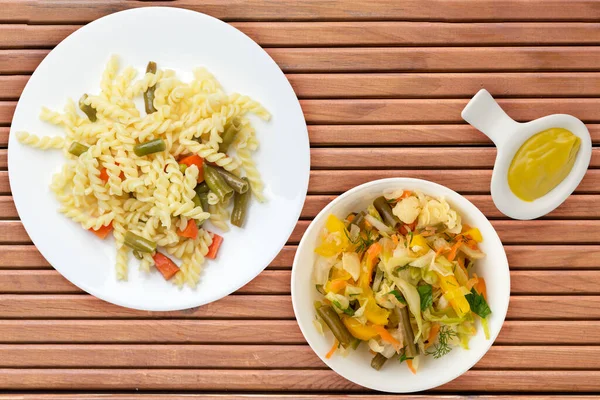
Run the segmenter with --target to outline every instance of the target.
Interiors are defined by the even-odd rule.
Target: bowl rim
[[[395,177],[369,181],[354,187],[343,193],[325,206],[315,217],[305,232],[298,246],[292,267],[291,279],[290,283],[291,289],[292,305],[297,323],[306,341],[316,355],[331,369],[342,377],[356,384],[371,389],[391,393],[406,393],[417,392],[431,389],[445,384],[461,376],[479,362],[489,350],[497,338],[504,324],[510,301],[510,269],[504,247],[495,229],[484,214],[469,200],[457,192],[443,185],[430,181],[421,179],[404,177]],[[460,368],[455,368],[453,373],[442,379],[430,379],[427,384],[412,390],[404,390],[397,388],[384,387],[377,385],[365,385],[356,381],[353,377],[340,372],[321,354],[315,350],[313,343],[306,332],[310,329],[314,329],[313,325],[302,322],[299,310],[299,294],[295,286],[299,269],[299,258],[305,247],[310,245],[306,242],[312,231],[319,228],[321,224],[317,225],[317,221],[321,220],[324,216],[329,214],[336,204],[347,198],[352,197],[366,188],[384,183],[392,185],[401,185],[408,186],[418,184],[430,185],[433,190],[441,190],[462,199],[475,209],[478,214],[488,222],[496,235],[497,243],[501,250],[502,259],[494,261],[506,265],[506,283],[504,289],[506,296],[505,306],[502,311],[501,323],[495,332],[491,333],[490,338],[481,349],[479,353],[472,363],[468,363]],[[446,195],[441,193],[437,197]]]

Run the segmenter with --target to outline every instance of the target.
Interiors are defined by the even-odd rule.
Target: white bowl
[[[488,91],[481,89],[470,101],[462,112],[462,118],[474,127],[489,137],[497,147],[497,155],[491,182],[491,194],[496,207],[503,213],[511,218],[525,220],[538,218],[550,212],[562,204],[576,188],[584,177],[591,159],[592,141],[588,130],[583,122],[573,116],[564,114],[556,114],[547,116],[525,123],[519,123],[510,118],[495,101]],[[527,139],[540,132],[552,128],[565,128],[581,139],[581,145],[574,165],[570,173],[563,181],[547,194],[531,202],[523,201],[513,193],[508,184],[508,170],[512,160],[519,149]]]
[[[295,226],[305,199],[310,169],[310,153],[307,129],[299,102],[284,74],[266,52],[248,37],[230,25],[204,14],[178,8],[148,7],[119,12],[99,19],[76,31],[57,46],[42,62],[29,80],[17,105],[12,124],[8,150],[9,178],[15,204],[25,228],[42,255],[67,279],[85,291],[109,302],[136,309],[163,311],[191,308],[217,300],[237,290],[259,274],[280,251]],[[59,204],[48,187],[54,174],[65,161],[61,151],[41,151],[18,143],[14,133],[24,130],[40,135],[64,135],[63,130],[38,119],[42,105],[61,111],[68,97],[77,99],[85,92],[97,93],[102,72],[112,53],[119,55],[123,69],[127,64],[138,68],[140,77],[149,59],[156,61],[160,68],[173,68],[182,80],[191,81],[193,68],[203,66],[213,73],[228,93],[239,92],[261,102],[273,115],[269,123],[253,119],[260,143],[259,149],[254,157],[265,184],[266,203],[252,202],[244,229],[234,227],[224,235],[223,245],[216,260],[206,260],[197,290],[187,288],[180,290],[156,271],[150,274],[140,271],[138,261],[129,257],[129,282],[117,281],[114,267],[116,254],[112,238],[102,241],[58,212]]]
[[[294,261],[291,279],[291,288],[294,311],[301,330],[310,346],[326,365],[345,378],[364,387],[387,392],[404,393],[430,389],[446,383],[461,375],[474,365],[488,350],[499,333],[508,309],[510,290],[510,278],[508,264],[502,243],[491,224],[479,209],[461,195],[441,185],[423,180],[407,178],[391,178],[369,182],[352,189],[338,197],[323,209],[313,221],[301,240]],[[324,358],[334,341],[331,331],[322,336],[318,333],[312,323],[315,313],[313,302],[323,297],[316,292],[312,280],[312,273],[315,257],[314,248],[318,245],[319,234],[329,214],[344,218],[349,212],[361,210],[385,191],[392,189],[402,189],[417,190],[434,197],[444,196],[451,206],[459,212],[465,222],[480,229],[484,239],[480,247],[487,255],[476,264],[475,272],[486,279],[489,306],[492,311],[489,321],[491,339],[486,341],[482,328],[478,327],[477,334],[470,340],[470,350],[464,350],[459,347],[454,348],[449,354],[439,359],[429,356],[422,358],[417,374],[413,375],[404,364],[390,359],[380,371],[373,370],[370,365],[372,355],[364,344],[344,358],[337,353],[329,359]]]

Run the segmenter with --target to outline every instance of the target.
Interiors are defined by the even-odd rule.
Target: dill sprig
[[[352,240],[349,236],[348,231],[344,229],[344,232],[349,241],[355,246],[355,252],[362,253],[368,249],[372,244],[376,242],[377,239],[375,234],[371,231],[367,230],[360,232],[356,239]],[[363,234],[364,231],[364,236]]]
[[[433,350],[426,351],[426,353],[432,355],[436,359],[440,358],[448,354],[452,349],[452,348],[448,343],[451,339],[458,336],[457,332],[445,325],[443,325],[440,330],[438,336],[438,341],[435,345]]]

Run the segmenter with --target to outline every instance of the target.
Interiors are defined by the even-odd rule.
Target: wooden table
[[[600,1],[491,0],[305,1],[212,0],[156,2],[101,0],[0,0],[0,313],[0,390],[17,391],[26,399],[83,398],[137,399],[154,398],[150,393],[195,393],[204,400],[214,394],[269,394],[274,397],[327,394],[333,399],[350,394],[377,395],[349,382],[329,370],[308,347],[295,322],[290,299],[290,268],[297,244],[312,217],[336,195],[356,185],[377,178],[402,176],[428,179],[448,186],[464,194],[486,213],[501,236],[511,265],[512,295],[507,320],[494,347],[470,372],[430,393],[437,395],[555,395],[600,393],[600,151],[594,147],[590,170],[573,196],[559,209],[540,220],[523,222],[506,219],[494,208],[488,190],[496,150],[488,140],[461,120],[460,111],[477,90],[485,86],[515,119],[528,120],[553,113],[570,113],[587,122],[595,144],[600,143],[600,7]],[[12,203],[7,173],[7,142],[12,114],[22,89],[37,65],[60,40],[87,22],[121,9],[153,5],[168,5],[198,10],[229,22],[262,45],[286,73],[301,100],[310,131],[312,166],[309,194],[301,218],[283,251],[258,278],[231,296],[204,307],[169,313],[140,312],[111,305],[81,292],[58,274],[40,255],[25,232]]]

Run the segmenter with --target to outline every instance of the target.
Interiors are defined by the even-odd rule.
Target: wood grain
[[[469,47],[393,48],[389,47],[367,48],[266,48],[267,52],[278,64],[284,72],[405,72],[438,72],[529,71],[534,72],[557,71],[597,71],[600,57],[600,48],[592,46],[542,46],[538,47]],[[38,49],[0,50],[0,74],[24,74],[33,72],[49,51]]]
[[[600,294],[600,271],[515,271],[511,272],[511,294]],[[57,293],[61,294],[82,293],[84,292],[72,284],[64,278],[56,270],[12,270],[4,271],[0,270],[0,293],[14,294],[21,293]],[[271,295],[290,294],[290,284],[291,274],[290,270],[274,271],[265,271],[235,293],[239,294],[267,294]],[[592,303],[600,305],[600,300]]]
[[[0,389],[37,389],[56,390],[72,388],[74,384],[84,390],[133,390],[142,386],[145,390],[192,390],[217,391],[226,386],[232,390],[275,391],[338,391],[365,392],[365,389],[344,379],[331,370],[202,370],[202,374],[195,370],[173,369],[0,369]],[[539,392],[564,391],[585,392],[600,390],[600,371],[503,371],[502,375],[494,371],[469,371],[457,379],[434,390],[463,392],[466,388],[484,392],[510,391]]]
[[[208,344],[307,344],[294,320],[220,320],[165,319],[91,320],[56,319],[52,320],[4,319],[0,321],[0,343],[93,343],[153,343],[162,344],[173,343]],[[600,345],[600,321],[514,321],[508,320],[504,324],[495,344],[506,345]]]
[[[260,345],[120,345],[43,345],[29,344],[27,345],[0,345],[0,368],[73,368],[77,367],[88,368],[214,368],[257,369],[271,368],[288,369],[294,368],[323,369],[327,368],[308,345],[282,345],[278,346]],[[600,368],[600,346],[556,346],[549,348],[538,346],[493,346],[487,354],[473,368],[474,370],[491,369],[535,369],[554,370],[558,369],[589,370]],[[559,364],[555,363],[556,359],[565,360]]]
[[[348,394],[321,394],[317,395],[295,394],[291,395],[281,394],[219,394],[215,395],[209,394],[175,394],[171,392],[168,398],[172,400],[228,400],[233,399],[238,400],[249,399],[254,400],[259,396],[264,399],[327,400],[348,400],[364,398],[364,395]],[[505,395],[447,395],[378,395],[370,394],[368,399],[377,400],[408,399],[413,400],[438,399],[443,400],[505,400],[509,398],[513,400],[551,400],[564,399],[564,396],[546,395],[537,395],[529,396],[513,395],[509,397]],[[165,395],[148,393],[125,394],[109,393],[97,394],[86,392],[84,397],[88,400],[151,400],[162,399]],[[37,392],[36,394],[19,394],[17,400],[61,400],[80,399],[82,394],[49,394]],[[594,397],[587,395],[571,395],[567,399],[572,400],[589,400]],[[13,395],[0,395],[0,400],[16,400]]]
[[[161,1],[126,3],[116,0],[81,0],[77,8],[58,0],[1,0],[0,7],[4,10],[3,21],[12,22],[63,23],[77,23],[88,22],[108,14],[135,7],[162,5],[185,8],[205,13],[224,20],[307,20],[311,21],[322,20],[419,20],[462,21],[466,20],[485,21],[507,20],[512,21],[565,21],[598,20],[598,6],[593,2],[582,0],[571,0],[568,7],[564,7],[564,2],[556,0],[547,1],[541,0],[522,1],[514,0],[483,0],[476,2],[465,0],[434,0],[424,3],[418,0],[409,0],[399,3],[392,0],[379,1],[365,8],[364,2],[357,0],[337,0],[324,3],[317,0],[307,0],[290,7],[290,2],[265,2],[257,0],[244,1],[236,0],[225,3],[217,0],[209,0],[198,2],[191,0]]]
[[[231,25],[240,30],[262,46],[271,47],[342,46],[386,46],[397,45],[404,46],[501,45],[525,44],[530,45],[553,44],[600,44],[600,23],[572,23],[550,22],[526,23],[468,23],[373,21],[375,22],[232,22]],[[81,25],[40,25],[6,24],[0,26],[0,48],[22,48],[53,47],[70,34],[81,27]]]

